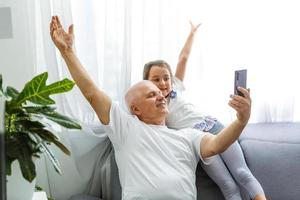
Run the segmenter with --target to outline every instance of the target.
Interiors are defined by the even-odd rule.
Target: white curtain
[[[187,87],[187,95],[191,101],[202,109],[204,113],[216,116],[224,123],[229,123],[234,117],[234,111],[226,105],[233,90],[233,75],[235,69],[248,68],[248,85],[251,89],[253,105],[251,122],[299,121],[299,93],[296,88],[299,83],[296,71],[300,61],[298,56],[300,51],[299,27],[292,24],[298,24],[300,15],[297,11],[297,1],[259,1],[243,2],[235,0],[225,1],[218,0],[210,1],[198,1],[194,0],[182,1],[172,1],[166,0],[158,1],[122,1],[99,1],[94,6],[94,10],[101,15],[95,15],[95,20],[98,27],[103,23],[109,23],[110,30],[109,34],[113,37],[117,32],[124,41],[118,47],[114,46],[100,47],[107,51],[112,52],[114,58],[125,64],[129,68],[126,74],[131,83],[141,80],[142,68],[144,63],[153,59],[164,59],[170,63],[174,70],[177,61],[177,57],[189,31],[189,22],[190,18],[194,23],[203,23],[198,31],[188,66],[187,77],[185,83]],[[104,32],[108,33],[107,28],[101,28],[97,34],[101,39]],[[124,50],[125,58],[118,57],[120,49]],[[79,10],[75,15],[85,12],[83,8]],[[112,22],[117,17],[119,24]],[[105,38],[113,41],[113,38]]]
[[[177,51],[180,47],[181,43],[178,39],[181,27],[177,23],[183,20],[182,13],[178,11],[182,2],[167,0],[140,1],[128,0],[115,0],[89,1],[71,0],[72,8],[73,21],[75,25],[76,43],[77,52],[81,60],[99,86],[105,90],[113,99],[124,103],[123,98],[125,90],[133,83],[141,79],[142,75],[143,63],[152,59],[163,58],[176,64]],[[99,124],[97,119],[91,117],[87,118],[83,115],[88,115],[94,113],[90,110],[85,110],[81,101],[77,107],[82,108],[75,111],[81,114],[75,114],[83,121],[89,124]],[[184,21],[188,29],[188,21]],[[71,100],[68,104],[72,104]]]
[[[300,94],[297,89],[300,82],[299,76],[297,72],[300,65],[300,59],[299,55],[300,51],[300,27],[295,24],[299,24],[300,14],[298,11],[298,2],[293,0],[263,1],[241,1],[235,0],[223,1],[219,0],[207,1],[198,1],[194,0],[190,3],[188,11],[192,14],[195,19],[199,19],[203,24],[198,31],[192,58],[200,57],[199,63],[193,62],[189,62],[189,70],[187,75],[189,78],[186,83],[187,87],[190,91],[189,96],[191,100],[205,111],[219,118],[223,123],[228,123],[234,118],[234,112],[227,105],[229,95],[233,90],[233,81],[234,69],[248,68],[248,86],[251,90],[251,94],[253,102],[252,111],[251,122],[300,121],[299,109],[300,99]]]
[[[94,77],[107,92],[117,100],[121,100],[124,90],[131,84],[141,79],[144,62],[155,59],[163,59],[170,63],[174,71],[177,62],[177,58],[190,29],[189,20],[202,24],[197,33],[188,66],[185,82],[188,98],[202,110],[204,114],[216,116],[225,124],[230,122],[235,117],[235,113],[227,104],[230,95],[233,91],[233,80],[234,70],[248,68],[248,86],[251,90],[253,104],[251,122],[300,121],[299,107],[300,99],[297,89],[300,80],[297,76],[296,70],[300,63],[299,55],[300,51],[300,27],[293,25],[299,22],[300,15],[297,9],[297,1],[258,1],[244,2],[236,0],[225,1],[217,0],[212,1],[182,0],[175,1],[169,0],[142,0],[138,1],[130,0],[118,0],[86,1],[72,0],[76,37],[78,53],[86,66]],[[79,106],[84,114],[90,113],[83,110],[85,106]],[[84,121],[90,122],[90,118]]]
[[[48,22],[52,13],[60,16],[65,27],[71,23],[75,24],[76,49],[81,61],[95,81],[115,100],[121,101],[125,90],[131,84],[141,79],[144,62],[155,59],[163,59],[170,63],[174,71],[179,53],[190,30],[189,20],[202,24],[197,33],[188,65],[185,82],[188,98],[206,114],[215,116],[225,123],[229,123],[234,117],[234,112],[227,104],[229,97],[233,90],[233,78],[234,70],[248,68],[248,86],[251,90],[253,104],[251,122],[300,121],[298,85],[300,80],[297,76],[296,70],[300,63],[299,55],[300,51],[300,28],[293,25],[299,22],[300,15],[297,11],[297,1],[259,1],[243,2],[236,0],[225,1],[217,0],[212,1],[180,0],[176,1],[168,0],[103,0],[99,1],[95,0],[85,1],[80,0],[60,1],[53,0],[40,2],[42,9],[50,9],[47,14],[43,11],[41,21],[44,36],[40,40],[43,45],[44,58],[45,64],[38,64],[38,70],[43,71],[40,66],[45,66],[53,79],[65,77],[68,73],[58,53],[54,54],[54,47],[48,36]],[[71,95],[63,95],[59,105],[61,109],[68,114],[75,116],[85,123],[91,125],[97,125],[98,121],[91,108],[83,98],[78,89],[74,89]],[[43,55],[37,55],[40,62]]]

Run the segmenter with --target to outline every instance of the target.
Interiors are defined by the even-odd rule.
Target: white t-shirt
[[[110,123],[104,126],[107,133],[114,147],[116,160],[118,166],[120,181],[122,188],[122,200],[133,199],[145,200],[156,199],[178,199],[183,200],[196,199],[197,193],[195,185],[195,172],[199,157],[202,159],[200,153],[200,141],[206,134],[193,129],[176,130],[170,129],[165,126],[152,125],[148,125],[140,121],[136,116],[129,114],[120,108],[116,103],[112,103],[110,111]]]
[[[173,87],[176,93],[176,95],[172,97],[169,98],[169,105],[168,103],[169,112],[166,118],[166,123],[168,127],[175,129],[181,129],[189,127],[192,128],[199,126],[197,125],[205,124],[206,127],[203,129],[207,129],[209,130],[214,124],[214,122],[210,123],[206,121],[204,122],[204,117],[205,118],[203,114],[199,111],[197,107],[190,103],[185,100],[182,93],[185,89],[183,84],[182,81],[175,77],[174,76],[174,80]]]

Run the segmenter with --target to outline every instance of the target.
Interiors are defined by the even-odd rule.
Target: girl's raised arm
[[[186,68],[186,64],[188,60],[191,50],[194,38],[194,36],[197,30],[201,24],[195,25],[190,21],[191,29],[191,30],[187,39],[183,47],[179,56],[179,59],[177,64],[175,76],[182,81],[183,81],[185,74]]]

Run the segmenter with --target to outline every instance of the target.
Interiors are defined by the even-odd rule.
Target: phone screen
[[[236,88],[240,87],[244,87],[243,88],[247,89],[247,69],[242,69],[244,70],[237,70],[235,71],[234,86],[234,94],[240,95],[241,96],[245,96]]]

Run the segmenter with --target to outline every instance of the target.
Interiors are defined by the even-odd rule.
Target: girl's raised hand
[[[202,24],[200,23],[196,25],[195,25],[190,21],[189,20],[191,27],[191,33],[195,33],[200,26]]]

